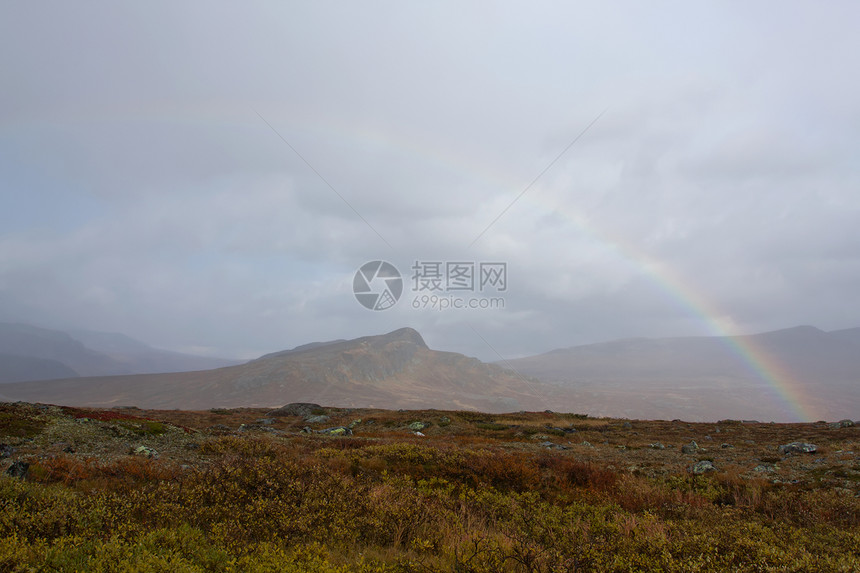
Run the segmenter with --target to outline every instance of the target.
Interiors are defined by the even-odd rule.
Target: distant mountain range
[[[541,355],[507,361],[503,364],[523,374],[540,379],[549,386],[546,391],[579,410],[593,414],[652,419],[669,417],[690,420],[713,420],[723,418],[743,418],[769,420],[789,420],[801,415],[826,419],[860,417],[860,328],[826,332],[811,326],[798,327],[748,336],[722,337],[635,338],[558,349]]]
[[[124,336],[98,333],[59,333],[17,325],[24,339],[9,343],[9,327],[0,330],[0,366],[11,376],[22,370],[62,379],[0,384],[0,399],[97,406],[133,405],[149,408],[267,407],[305,401],[343,407],[467,409],[494,412],[548,409],[586,414],[646,419],[683,419],[691,421],[713,421],[726,418],[789,421],[807,418],[834,420],[860,417],[860,328],[828,332],[809,326],[738,337],[635,338],[566,348],[530,357],[489,365],[461,354],[429,350],[419,333],[407,327],[384,335],[312,343],[263,356],[247,363],[206,370],[160,374],[117,375],[110,368],[155,368],[154,364],[188,365],[193,357],[156,351]],[[41,354],[27,358],[23,350],[41,347]],[[71,377],[68,369],[90,376]]]
[[[87,331],[76,331],[64,332],[15,323],[0,323],[0,383],[77,377],[188,371],[211,369],[236,364],[237,361],[196,356],[156,349],[122,334]]]

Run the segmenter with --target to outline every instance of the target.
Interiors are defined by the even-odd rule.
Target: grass
[[[102,443],[82,445],[111,455],[31,452],[28,480],[0,477],[0,571],[155,571],[466,572],[649,571],[860,571],[860,486],[852,478],[856,462],[833,459],[793,484],[748,475],[748,464],[774,441],[804,430],[803,426],[753,429],[731,424],[732,438],[756,435],[758,444],[713,451],[719,471],[696,477],[683,469],[691,461],[677,452],[651,450],[621,451],[611,445],[562,451],[545,449],[525,435],[517,437],[517,425],[563,424],[563,414],[548,421],[545,413],[492,417],[445,413],[451,422],[423,438],[401,429],[416,413],[328,410],[334,424],[359,417],[379,423],[358,425],[354,437],[336,438],[292,432],[218,435],[204,432],[213,412],[138,412],[142,418],[170,426],[187,425],[192,433],[170,431],[146,435],[162,455],[158,460],[126,455],[122,439],[96,433]],[[708,428],[667,423],[637,422],[643,445],[655,441],[680,444]],[[622,433],[604,420],[584,432],[592,441]],[[802,471],[809,457],[785,460],[786,471]],[[250,410],[230,414],[246,424],[262,415]],[[816,480],[825,472],[842,480],[838,486]],[[855,448],[854,433],[832,450]],[[11,414],[30,416],[30,410],[20,407]],[[127,424],[129,420],[116,418],[104,423]],[[46,415],[45,424],[65,422]],[[74,423],[62,426],[75,430],[86,426]],[[192,438],[200,447],[186,448]],[[504,428],[479,428],[490,423]],[[401,431],[386,425],[396,421]]]

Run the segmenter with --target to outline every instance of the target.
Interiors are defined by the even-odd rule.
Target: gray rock
[[[703,460],[698,462],[689,468],[690,472],[695,475],[700,475],[709,472],[716,471],[716,468],[711,461]]]
[[[298,416],[305,417],[313,415],[315,411],[320,411],[323,409],[320,405],[313,403],[299,403],[291,403],[268,413],[269,416],[279,417],[288,416]]]
[[[564,450],[569,449],[568,447],[560,444],[556,444],[553,442],[549,441],[545,441],[540,444],[543,448],[551,449]]]
[[[830,429],[838,429],[851,427],[855,425],[855,423],[848,419],[844,419],[834,423],[829,424]]]
[[[689,444],[683,445],[681,449],[683,454],[695,454],[699,449],[699,447],[695,441],[691,441]]]
[[[300,433],[307,434],[311,434],[313,433],[313,429],[308,426],[304,426],[300,431]]]
[[[348,436],[353,435],[352,430],[347,427],[340,426],[324,429],[319,431],[319,433],[328,435],[337,436]]]
[[[158,459],[158,452],[154,449],[147,446],[142,445],[135,448],[134,452],[136,455],[140,455],[149,458],[154,459]]]
[[[662,443],[658,442],[656,442],[649,445],[652,449],[656,449],[661,450],[665,449],[665,447]]]
[[[755,467],[753,471],[761,473],[774,473],[778,470],[772,465],[770,464],[760,464]]]
[[[330,419],[330,417],[326,415],[313,415],[305,417],[305,422],[309,424],[315,424],[328,422]]]
[[[264,425],[271,425],[275,423],[277,421],[273,418],[260,418],[262,419],[258,419],[254,422],[257,424]]]
[[[25,479],[28,473],[30,463],[21,461],[16,461],[7,469],[5,473],[10,476],[14,478]]]
[[[591,443],[587,441],[583,441],[581,444],[581,445],[592,448],[594,447]]]
[[[804,453],[813,453],[817,451],[817,447],[813,444],[800,442],[792,442],[792,443],[778,446],[778,451],[783,454]]]
[[[408,425],[409,429],[415,431],[419,431],[423,430],[428,427],[429,427],[429,423],[427,423],[420,421],[416,421],[412,422]]]

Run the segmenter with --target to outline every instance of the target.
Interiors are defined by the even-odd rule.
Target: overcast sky
[[[748,333],[810,323],[826,330],[860,326],[860,18],[857,2],[517,2],[143,2],[6,2],[0,6],[0,318],[51,327],[119,331],[161,348],[229,357],[250,357],[312,341],[363,336],[412,325],[434,347],[491,360],[620,337]],[[500,296],[503,310],[416,310],[411,268],[415,262],[506,262],[507,291],[457,292],[461,298]],[[354,272],[371,259],[391,261],[404,277],[404,292],[395,307],[374,312],[363,308],[352,294]]]

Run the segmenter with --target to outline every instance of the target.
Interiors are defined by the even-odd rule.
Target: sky
[[[854,2],[240,2],[5,2],[0,12],[0,319],[54,328],[121,332],[160,348],[241,359],[316,341],[379,334],[410,325],[433,347],[493,360],[617,338],[757,333],[806,323],[827,330],[860,327],[860,34],[860,5]],[[390,308],[369,311],[354,296],[356,270],[371,261],[388,261],[403,277],[399,300]],[[505,281],[480,282],[480,269],[502,265]],[[366,288],[378,294],[395,281],[372,277]],[[493,308],[439,308],[443,302]]]

